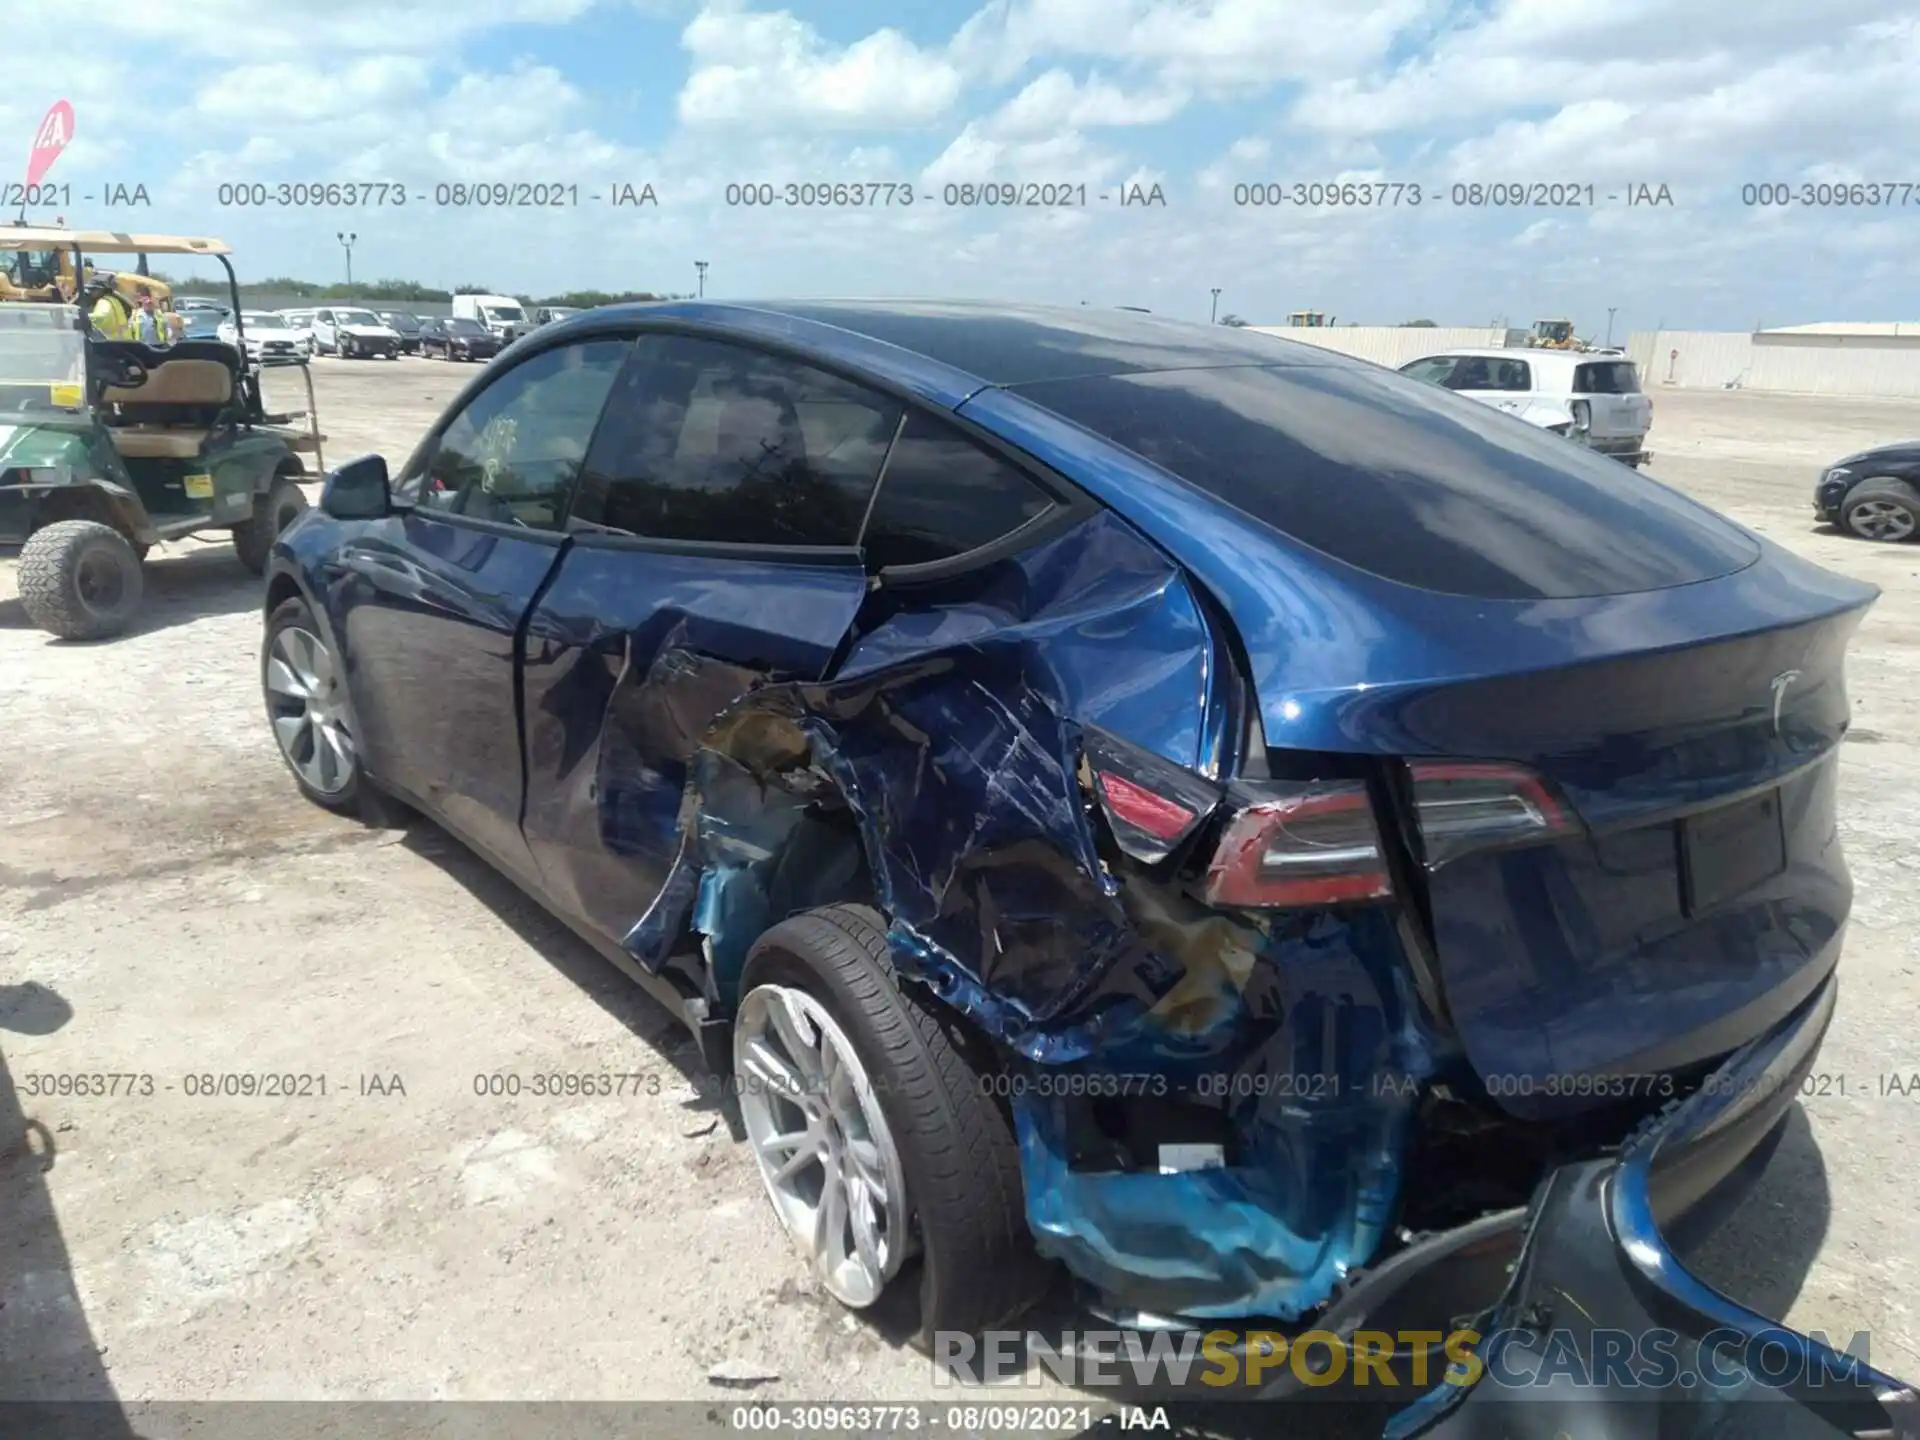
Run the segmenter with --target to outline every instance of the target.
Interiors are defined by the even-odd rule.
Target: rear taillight
[[[1383,857],[1380,833],[1365,783],[1358,781],[1310,783],[1245,805],[1229,822],[1209,866],[1203,894],[1208,903],[1225,907],[1295,907],[1364,902],[1387,897],[1393,890]]]
[[[1539,776],[1523,767],[1496,763],[1445,761],[1417,761],[1410,764],[1418,822],[1426,862],[1431,868],[1473,850],[1551,839],[1577,830],[1579,822]]]
[[[1222,794],[1221,787],[1193,772],[1089,726],[1083,733],[1083,751],[1088,769],[1083,781],[1089,786],[1121,851],[1149,865],[1165,859],[1216,809]]]

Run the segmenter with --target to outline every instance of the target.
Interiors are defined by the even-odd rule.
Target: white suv
[[[1635,364],[1620,351],[1563,351],[1513,348],[1454,351],[1427,357],[1400,367],[1399,373],[1456,391],[1639,468],[1652,458],[1644,443],[1651,426],[1652,402],[1641,390]]]

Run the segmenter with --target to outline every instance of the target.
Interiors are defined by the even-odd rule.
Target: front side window
[[[730,344],[684,336],[643,336],[612,399],[573,513],[584,524],[649,538],[747,545],[850,547],[856,543],[876,478],[901,418],[900,402],[817,368]]]
[[[1433,384],[1445,384],[1458,363],[1455,356],[1432,356],[1412,363],[1402,368],[1400,372],[1410,378]]]
[[[956,428],[916,411],[910,414],[892,450],[861,542],[871,569],[939,562],[988,545],[1041,516],[1055,502],[1022,472],[973,442]]]
[[[630,340],[602,339],[563,346],[535,355],[496,378],[451,421],[428,450],[418,504],[440,512],[540,529],[558,529],[607,397],[631,347]],[[410,487],[405,480],[399,488],[404,500]]]

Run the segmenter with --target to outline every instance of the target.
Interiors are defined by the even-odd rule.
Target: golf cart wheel
[[[235,549],[242,564],[255,574],[263,574],[274,540],[309,508],[305,495],[293,478],[283,474],[275,478],[267,494],[256,498],[253,514],[247,521],[232,527]]]
[[[125,631],[138,610],[144,587],[139,557],[122,533],[98,521],[73,519],[54,522],[32,533],[19,554],[18,585],[21,604],[35,624],[62,639],[98,640]]]
[[[1920,530],[1920,491],[1907,481],[1891,478],[1870,478],[1856,485],[1847,495],[1842,505],[1841,520],[1843,528],[1857,537],[1888,542],[1912,541]]]
[[[829,1293],[853,1309],[870,1307],[895,1285],[917,1275],[921,1338],[945,1329],[975,1332],[1004,1324],[1041,1298],[1053,1276],[1034,1250],[1026,1219],[1019,1156],[1009,1111],[983,1081],[994,1069],[978,1038],[928,990],[895,974],[882,918],[865,905],[832,905],[794,916],[763,933],[743,965],[733,1045],[735,1079],[743,1123],[769,1199]]]

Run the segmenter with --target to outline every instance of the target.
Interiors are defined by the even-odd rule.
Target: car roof
[[[1439,350],[1403,363],[1414,364],[1425,359],[1456,357],[1483,358],[1519,358],[1542,363],[1561,362],[1577,364],[1600,360],[1632,363],[1625,351],[1611,350],[1569,351],[1517,346],[1513,347],[1469,347]]]
[[[634,318],[679,321],[751,338],[769,339],[885,372],[890,367],[917,373],[928,390],[951,393],[956,400],[987,386],[1017,386],[1051,380],[1183,369],[1254,365],[1322,367],[1363,364],[1335,352],[1234,327],[1213,326],[1114,309],[939,300],[820,300],[749,302],[680,301],[641,302],[593,308],[559,323],[555,336]]]

